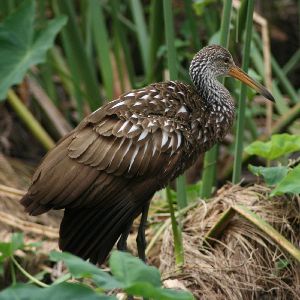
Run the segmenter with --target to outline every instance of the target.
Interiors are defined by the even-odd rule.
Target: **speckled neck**
[[[196,75],[191,73],[191,77],[193,74],[192,80],[197,91],[203,102],[208,108],[212,108],[214,106],[224,106],[229,108],[234,109],[234,103],[232,98],[228,90],[217,80],[215,76],[204,69]]]

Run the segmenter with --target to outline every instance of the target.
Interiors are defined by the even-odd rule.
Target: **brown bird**
[[[106,104],[88,116],[71,132],[58,142],[57,146],[46,155],[34,175],[32,183],[26,195],[20,201],[31,215],[39,215],[51,209],[65,209],[60,229],[59,245],[62,250],[70,252],[92,262],[102,264],[117,240],[119,249],[126,249],[126,241],[132,224],[135,218],[142,214],[137,240],[139,255],[144,260],[145,240],[144,230],[150,201],[155,192],[162,188],[193,164],[201,152],[205,152],[216,143],[221,141],[231,128],[234,118],[234,103],[227,89],[217,80],[218,76],[233,76],[256,90],[270,100],[274,101],[272,95],[260,84],[256,82],[236,66],[229,52],[221,46],[213,45],[204,48],[195,55],[189,69],[193,85],[175,81],[155,83],[143,88],[125,93],[117,99]]]

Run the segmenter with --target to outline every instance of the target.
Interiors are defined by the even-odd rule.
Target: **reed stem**
[[[175,38],[173,20],[172,8],[172,4],[171,0],[165,0],[163,3],[164,13],[165,29],[165,33],[167,48],[168,67],[171,80],[176,80],[178,77],[177,62],[175,44]],[[176,266],[183,264],[184,260],[183,246],[180,228],[180,226],[177,222],[175,217],[174,210],[169,188],[167,188],[167,200],[169,204],[172,223],[172,227],[174,239],[174,249],[176,261]],[[179,192],[178,194],[177,192],[178,204],[186,205],[185,179],[181,175],[181,178],[177,179],[177,188]]]
[[[218,145],[215,145],[205,154],[203,176],[202,175],[203,186],[201,196],[203,198],[210,198],[212,194],[213,187],[216,183],[216,169],[218,153]],[[232,0],[224,0],[224,4],[222,17],[220,39],[220,45],[224,47],[228,47],[230,23],[231,18],[232,4]]]
[[[247,89],[246,85],[242,84],[240,92],[238,113],[237,122],[237,127],[235,148],[233,172],[233,176],[232,180],[234,184],[238,183],[240,181],[242,168],[242,159],[243,145],[244,133],[245,121],[246,103],[246,99]],[[248,0],[246,20],[245,35],[245,41],[243,51],[243,59],[242,68],[246,73],[248,70],[250,58],[251,41],[252,35],[252,31],[254,4],[254,0]]]

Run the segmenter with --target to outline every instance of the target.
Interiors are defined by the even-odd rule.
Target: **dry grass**
[[[204,236],[224,211],[234,204],[243,204],[266,220],[295,245],[299,247],[300,243],[300,230],[299,199],[291,199],[284,197],[268,199],[267,195],[269,191],[267,188],[259,186],[250,187],[245,189],[238,186],[234,186],[220,191],[217,197],[207,204],[202,204],[188,214],[184,222],[184,230],[183,234],[185,255],[185,264],[180,272],[174,269],[173,243],[171,230],[167,230],[164,236],[161,254],[161,269],[165,279],[176,279],[195,294],[196,299],[228,299],[232,300],[249,299],[300,299],[300,266],[290,258],[286,256],[270,238],[239,216],[235,216],[225,230],[220,240],[215,242],[213,248],[205,250],[202,245]],[[289,266],[280,269],[277,264],[281,261],[289,261]]]

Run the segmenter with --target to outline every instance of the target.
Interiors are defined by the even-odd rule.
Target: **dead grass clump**
[[[183,237],[185,256],[185,264],[180,272],[176,272],[174,264],[173,241],[171,230],[166,231],[163,240],[161,255],[161,270],[165,279],[176,279],[192,292],[197,299],[228,299],[232,300],[259,299],[300,299],[300,267],[293,259],[282,252],[278,246],[265,234],[240,216],[236,215],[225,229],[220,240],[216,241],[210,249],[203,249],[203,237],[216,222],[222,213],[232,205],[243,204],[266,220],[284,236],[295,245],[299,247],[300,243],[300,223],[299,204],[296,199],[292,200],[285,197],[276,197],[269,200],[267,196],[269,189],[259,186],[244,188],[233,186],[226,190],[224,189],[209,203],[199,205],[196,209],[190,212],[184,221]]]

